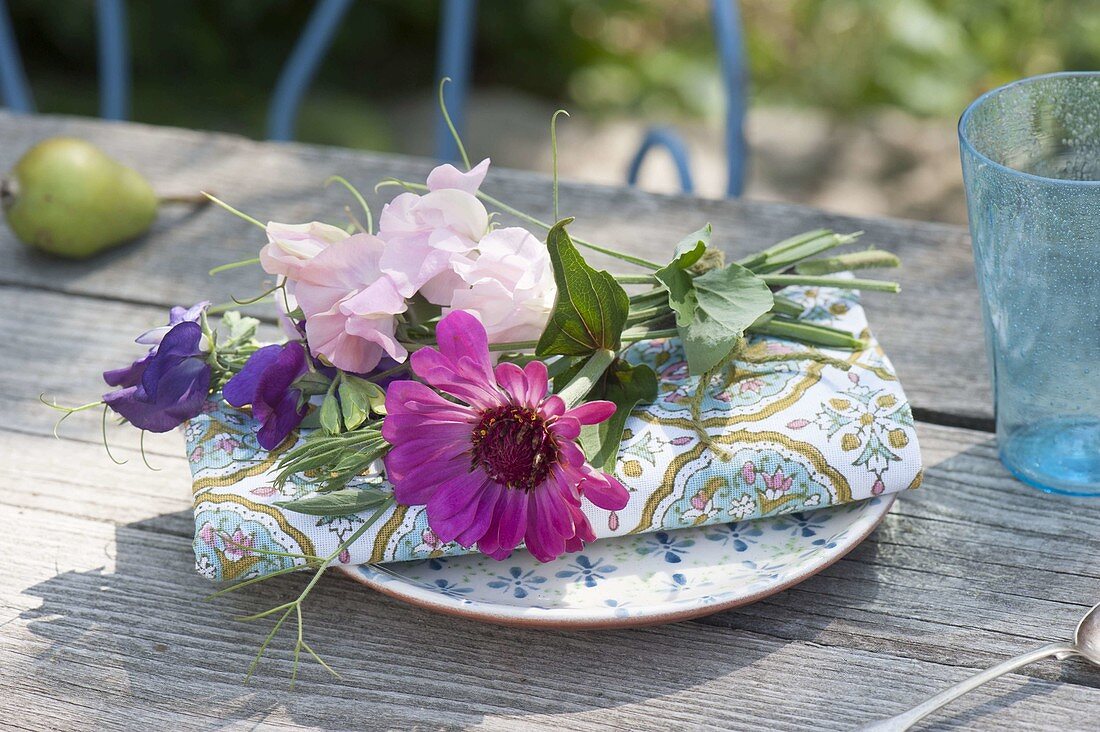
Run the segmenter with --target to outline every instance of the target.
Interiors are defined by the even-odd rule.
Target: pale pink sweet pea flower
[[[463,257],[454,259],[453,268],[468,287],[454,291],[450,309],[467,311],[477,316],[486,329],[490,343],[537,339],[544,328],[554,303],[556,290],[551,263],[546,246],[525,229],[515,227],[494,230],[481,239],[477,247],[479,254],[476,259]]]
[[[419,292],[433,304],[450,305],[454,290],[465,285],[452,268],[452,260],[474,249],[489,227],[488,212],[475,195],[489,167],[489,160],[485,159],[469,172],[463,173],[450,165],[438,166],[427,178],[429,192],[423,195],[403,192],[385,206],[380,214],[378,236],[387,244],[380,266],[393,280],[405,298]]]
[[[349,234],[345,230],[335,226],[319,222],[312,222],[304,224],[286,224],[269,221],[265,228],[269,242],[260,250],[261,267],[269,274],[286,277],[290,281],[299,280],[299,271],[304,264],[315,257],[332,244],[348,238]]]
[[[396,315],[406,310],[406,303],[392,279],[381,271],[379,263],[386,245],[377,236],[361,233],[330,245],[301,267],[295,293],[298,304],[306,318],[306,336],[311,352],[343,370],[363,374],[375,368],[384,354],[402,362],[408,354],[395,338]]]

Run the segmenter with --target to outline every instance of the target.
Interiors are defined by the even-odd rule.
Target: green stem
[[[798,285],[832,287],[843,289],[855,289],[896,293],[900,291],[898,283],[885,281],[849,278],[838,278],[823,276],[808,276],[796,274],[792,275],[766,275],[762,278],[769,286],[780,287],[791,285]]]
[[[670,307],[666,304],[647,308],[634,310],[630,311],[626,324],[627,328],[661,316],[671,314]]]
[[[246,221],[253,224],[266,231],[266,226],[254,218],[247,215],[208,193],[202,191],[202,195],[218,206]]]
[[[656,329],[646,328],[634,328],[623,332],[621,338],[622,342],[633,342],[651,339],[675,337],[679,335],[679,331],[675,328]]]
[[[651,275],[640,275],[618,274],[613,274],[615,280],[621,284],[644,284],[651,285],[658,281]]]
[[[552,183],[553,189],[552,193],[553,211],[553,216],[555,220],[559,220],[559,189],[558,166],[558,156],[556,130],[556,124],[558,116],[563,114],[567,117],[571,116],[565,109],[558,109],[552,116],[550,128],[550,132],[552,152]]]
[[[368,380],[377,382],[382,379],[401,373],[410,368],[410,364],[407,359],[405,362],[376,374],[371,374]]]
[[[281,610],[285,610],[284,614],[278,619],[272,630],[265,639],[248,670],[246,680],[251,677],[270,642],[292,611],[300,614],[301,606],[312,591],[324,573],[333,562],[337,560],[342,552],[353,544],[370,528],[378,521],[391,506],[391,502],[387,502],[370,516],[319,565],[310,581],[295,600],[242,619],[258,619],[275,613]],[[299,642],[304,644],[301,640],[301,627],[299,623]],[[280,572],[269,575],[269,577],[277,576]]]
[[[505,342],[490,344],[488,347],[490,351],[497,352],[505,352],[531,350],[537,347],[539,341],[530,340],[526,341]]]
[[[616,358],[615,352],[609,349],[601,349],[592,354],[574,377],[557,395],[565,401],[567,408],[572,408],[580,404]]]
[[[842,235],[826,230],[818,230],[793,237],[749,258],[749,264],[745,266],[758,274],[764,274],[781,271],[802,260],[833,248],[855,241],[861,233]]]
[[[890,268],[900,266],[900,259],[895,255],[889,252],[873,249],[863,251],[847,253],[825,258],[808,260],[800,262],[795,266],[795,272],[801,275],[825,275],[833,273],[863,269],[880,268]]]
[[[866,347],[866,343],[846,332],[802,322],[784,320],[779,318],[771,318],[766,320],[762,319],[748,328],[747,332],[778,337],[818,346],[847,350],[861,350]]]
[[[183,204],[195,206],[203,206],[207,205],[211,202],[209,197],[201,193],[196,194],[186,194],[164,195],[157,197],[158,205],[173,204]]]
[[[592,243],[576,237],[571,237],[573,242],[578,245],[636,265],[652,270],[660,269],[663,265],[638,257]],[[505,213],[509,214],[525,222],[549,231],[553,225],[525,213],[479,190],[476,195],[481,200]],[[424,192],[428,190],[427,186],[423,184],[413,183],[394,178],[389,178],[382,181],[374,187],[376,191],[384,187],[397,185],[410,192]]]
[[[336,181],[347,189],[357,201],[365,212],[366,222],[365,233],[373,233],[373,218],[372,213],[365,199],[357,188],[356,188],[342,176],[332,175],[324,182],[325,187]],[[353,222],[358,223],[354,218],[349,211],[349,217],[352,218]]]
[[[773,305],[771,312],[777,314],[798,318],[805,310],[803,305],[789,298],[776,294],[773,298]]]
[[[571,239],[576,244],[592,250],[597,251],[633,264],[650,269],[659,269],[662,265],[612,249],[608,248],[574,237]],[[489,204],[505,212],[531,224],[547,230],[551,229],[552,225],[538,219],[514,208],[483,192],[479,191],[477,197]]]
[[[443,77],[439,83],[438,98],[440,108],[446,124],[455,142],[467,170],[471,168],[470,161],[463,143],[452,121],[444,99],[444,90],[445,84],[453,80],[449,77]]]
[[[654,302],[667,302],[668,296],[668,292],[662,286],[646,292],[630,296],[629,301],[631,306],[647,306]]]
[[[222,272],[245,266],[250,266],[255,264],[259,264],[261,260],[258,258],[251,258],[231,263],[221,265],[211,269],[208,272],[208,276],[213,276]]]
[[[754,269],[764,264],[769,258],[794,247],[800,246],[815,239],[828,235],[829,231],[825,229],[819,229],[802,233],[779,242],[768,248],[736,261],[737,263],[749,269]]]

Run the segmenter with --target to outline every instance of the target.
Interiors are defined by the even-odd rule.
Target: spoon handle
[[[1033,651],[1017,656],[976,674],[951,687],[913,708],[896,716],[861,727],[859,732],[901,732],[908,729],[922,718],[968,692],[998,677],[1027,665],[1051,656],[1075,653],[1075,647],[1068,643],[1052,643]]]

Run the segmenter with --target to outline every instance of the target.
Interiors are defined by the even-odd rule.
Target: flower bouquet
[[[332,177],[356,199],[362,216],[347,209],[348,225],[262,223],[214,198],[215,203],[263,229],[266,240],[257,257],[215,269],[257,265],[272,278],[270,290],[244,303],[271,302],[287,338],[267,346],[257,341],[258,320],[206,302],[170,310],[168,323],[136,338],[149,350],[129,366],[103,373],[112,390],[93,404],[63,409],[67,414],[100,406],[143,431],[163,432],[185,425],[196,481],[196,555],[201,573],[238,582],[223,592],[305,567],[316,573],[299,597],[252,617],[277,616],[272,637],[288,618],[301,623],[301,606],[323,572],[333,564],[432,557],[474,550],[498,560],[523,549],[545,563],[603,536],[689,526],[844,502],[915,485],[917,478],[885,489],[887,470],[910,439],[913,418],[899,390],[861,388],[854,364],[889,383],[894,378],[862,323],[849,328],[822,323],[855,307],[854,290],[897,291],[896,283],[853,278],[851,270],[898,265],[895,256],[875,249],[834,253],[859,235],[809,231],[728,263],[706,225],[669,246],[668,261],[655,262],[570,236],[571,219],[558,217],[556,164],[552,193],[555,222],[543,222],[481,191],[490,160],[472,166],[459,139],[464,166],[439,165],[423,183],[386,179],[378,186],[401,188],[375,220],[362,195],[342,177]],[[840,476],[820,454],[805,470],[834,476],[837,489],[796,491],[791,463],[759,453],[747,460],[740,449],[758,440],[714,418],[771,389],[778,373],[782,389],[807,372],[815,378],[760,416],[783,421],[766,435],[817,426],[844,451],[859,448],[858,477]],[[706,461],[709,478],[669,498],[668,464],[682,456]],[[833,380],[805,419],[784,412],[829,370],[854,394],[828,399],[840,389]],[[623,274],[594,269],[581,251],[597,251],[633,268]],[[239,486],[234,505],[255,519],[223,522],[225,487]],[[644,431],[646,422],[672,425],[658,435]],[[299,633],[296,650],[316,655]],[[806,443],[777,436],[795,452]],[[832,292],[827,312],[814,300]],[[741,493],[719,487],[739,480]],[[524,225],[501,225],[499,214]]]

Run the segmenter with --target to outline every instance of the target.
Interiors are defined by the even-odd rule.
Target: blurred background
[[[964,106],[981,92],[1015,78],[1052,71],[1100,68],[1100,0],[743,0],[740,4],[748,66],[748,171],[746,197],[801,202],[840,212],[966,223],[954,127]],[[482,0],[479,6],[465,138],[472,157],[492,156],[495,165],[549,171],[548,120],[558,106],[574,114],[558,126],[562,177],[618,185],[648,125],[673,125],[687,141],[697,194],[718,197],[725,194],[724,108],[725,101],[707,0]],[[267,109],[275,82],[314,6],[303,0],[190,0],[177,2],[129,2],[133,95],[131,119],[143,122],[228,131],[263,139]],[[298,115],[297,140],[422,155],[432,154],[439,4],[433,0],[374,0],[356,3],[347,14]],[[39,112],[95,115],[98,108],[94,8],[88,0],[8,0],[13,25]],[[641,173],[641,187],[658,191],[678,190],[676,175],[667,155],[652,154]]]

